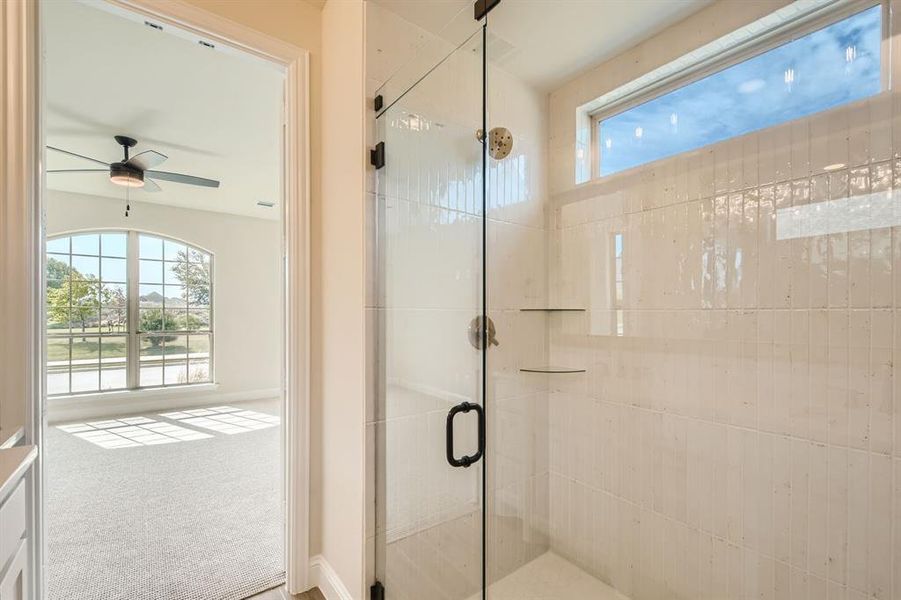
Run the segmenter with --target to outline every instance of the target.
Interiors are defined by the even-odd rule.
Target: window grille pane
[[[100,259],[96,256],[83,256],[73,255],[71,264],[73,280],[85,280],[98,279],[100,274]]]
[[[140,283],[157,284],[162,284],[163,280],[163,263],[158,261],[146,260],[141,260],[139,266],[139,279]]]
[[[47,316],[47,332],[48,336],[67,334],[70,330],[70,309],[66,306],[56,306],[48,299]]]
[[[187,372],[187,361],[184,359],[172,362],[167,361],[165,366],[164,375],[164,385],[182,385],[188,383]]]
[[[208,309],[191,309],[189,311],[187,325],[185,328],[186,330],[203,331],[208,331],[210,328],[210,313]]]
[[[73,305],[70,311],[70,326],[73,333],[81,333],[88,334],[97,332],[100,319],[100,308],[96,303],[92,304],[87,303],[82,305]]]
[[[48,279],[68,279],[70,271],[70,256],[66,254],[48,254],[46,261],[46,271]]]
[[[161,260],[163,257],[163,244],[162,239],[145,235],[139,235],[139,258],[144,259],[152,259]]]
[[[187,260],[187,247],[183,244],[169,240],[164,240],[164,259],[168,261]]]
[[[167,304],[165,311],[165,317],[163,327],[164,330],[173,331],[177,331],[186,329],[187,313],[187,309],[183,307],[170,308]]]
[[[100,342],[100,337],[90,337],[73,334],[71,349],[71,392],[87,392],[99,390]]]
[[[102,338],[101,357],[101,390],[123,389],[127,387],[127,364],[128,342],[126,336],[111,336]]]
[[[165,361],[164,384],[169,385],[183,384],[188,383],[187,370],[187,336],[183,335],[177,336],[170,336],[166,338],[164,350]]]
[[[127,304],[127,287],[125,283],[103,283],[101,286],[101,302],[102,306],[108,306],[125,307]]]
[[[162,307],[164,296],[163,294],[164,290],[162,285],[155,285],[141,284],[139,287],[140,307]]]
[[[127,333],[127,305],[125,284],[104,284],[101,294],[101,332],[106,334],[113,333]]]
[[[47,340],[47,391],[48,395],[56,395],[69,393],[70,356],[70,349],[71,339],[68,337],[49,337]]]
[[[101,235],[101,256],[126,258],[127,254],[127,234],[123,233],[109,233]]]
[[[139,385],[142,387],[151,387],[163,385],[163,359],[162,355],[165,341],[163,336],[142,336],[139,346]]]
[[[49,253],[55,253],[68,254],[70,251],[70,237],[62,237],[59,238],[48,240],[46,244],[46,251]]]
[[[188,375],[190,383],[200,383],[210,381],[209,357],[210,355],[210,335],[195,335],[191,334],[188,339]]]
[[[95,256],[99,255],[100,248],[99,241],[99,235],[95,234],[85,234],[83,235],[76,235],[71,237],[71,250],[72,254]]]
[[[185,268],[187,265],[187,261],[174,262],[168,261],[164,263],[165,265],[165,283],[173,285],[184,284],[185,282]]]
[[[140,321],[139,324],[139,330],[143,332],[147,332],[162,331],[164,328],[164,319],[163,310],[160,306],[159,308],[154,308],[140,309],[139,314]]]
[[[115,258],[107,258],[105,257],[101,259],[101,279],[105,282],[127,282],[127,264],[125,259]]]
[[[185,297],[186,290],[184,285],[170,285],[168,284],[164,286],[165,306],[168,308],[175,308],[188,306]]]

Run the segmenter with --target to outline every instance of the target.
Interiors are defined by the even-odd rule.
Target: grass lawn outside
[[[128,332],[125,326],[115,326],[111,328],[106,326],[100,326],[95,325],[91,326],[86,326],[83,331],[80,327],[72,326],[71,333],[75,335],[85,334],[86,336],[104,334],[113,335],[119,334],[124,335]],[[48,323],[47,332],[48,335],[61,334],[67,334],[71,332],[66,326],[55,325],[52,323]]]
[[[84,340],[77,338],[73,338],[71,360],[88,359],[97,359],[99,355],[97,351],[101,350],[104,357],[108,358],[115,357],[125,357],[127,350],[127,338],[103,338],[99,344],[96,338]],[[69,361],[67,338],[55,338],[62,341],[56,345],[53,340],[49,340],[47,346],[47,361]],[[141,349],[141,356],[163,356],[163,346],[148,346]],[[166,345],[166,354],[187,354],[187,346],[183,343]]]

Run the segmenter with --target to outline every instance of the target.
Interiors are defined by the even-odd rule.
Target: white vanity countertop
[[[0,501],[5,499],[37,457],[38,453],[37,446],[31,445],[19,446],[4,449],[0,449]]]
[[[24,427],[19,427],[12,430],[0,427],[0,449],[5,449],[13,447],[24,437]]]

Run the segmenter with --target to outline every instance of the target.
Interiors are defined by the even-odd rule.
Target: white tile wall
[[[901,165],[883,145],[888,97],[881,97],[664,161],[557,196],[549,264],[550,288],[558,303],[587,307],[587,313],[550,321],[550,361],[587,367],[588,373],[555,381],[549,400],[551,548],[638,600],[661,598],[899,598],[898,471],[901,461],[898,374],[901,228],[891,226],[782,239],[775,216],[777,211],[869,194],[901,186]],[[609,245],[613,234],[623,235],[623,300],[616,303],[608,284],[616,273]],[[843,160],[849,167],[826,173],[823,166]],[[622,335],[612,326],[621,312]]]

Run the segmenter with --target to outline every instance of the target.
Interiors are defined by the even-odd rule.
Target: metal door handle
[[[467,468],[480,460],[483,455],[485,447],[485,420],[483,407],[478,404],[468,402],[464,402],[451,408],[448,413],[446,423],[446,455],[449,464],[454,467],[462,467]],[[459,413],[467,413],[471,411],[476,411],[478,418],[478,448],[475,454],[459,458],[455,458],[454,447],[454,422],[455,416]]]

